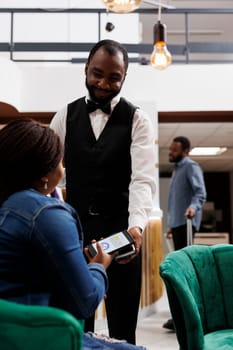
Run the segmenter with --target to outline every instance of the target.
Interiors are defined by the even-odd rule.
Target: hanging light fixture
[[[111,22],[108,20],[109,11],[110,10],[106,9],[106,17],[107,21],[105,26],[105,30],[108,32],[110,32],[114,30],[115,29],[115,25]]]
[[[161,4],[158,9],[158,21],[154,26],[154,48],[150,58],[150,62],[153,67],[157,69],[162,70],[166,69],[171,63],[172,62],[172,58],[170,53],[167,48],[166,43],[166,25],[162,24],[161,21]]]
[[[105,5],[108,10],[117,13],[126,13],[131,12],[135,10],[139,7],[142,0],[103,0],[104,5]]]

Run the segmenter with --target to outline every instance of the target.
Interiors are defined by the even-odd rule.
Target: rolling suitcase
[[[187,246],[192,245],[193,243],[193,236],[192,223],[192,219],[187,217],[186,226],[187,224]],[[173,240],[166,237],[166,233],[164,233],[164,236],[166,243],[168,251],[169,252],[174,251],[174,249]]]

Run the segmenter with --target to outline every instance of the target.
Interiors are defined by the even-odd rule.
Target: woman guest
[[[78,319],[84,319],[92,315],[107,291],[107,279],[106,270],[114,257],[103,252],[97,243],[98,252],[95,257],[90,257],[85,247],[85,252],[89,260],[89,264],[86,263],[83,253],[82,230],[77,213],[72,207],[60,200],[49,196],[63,176],[64,172],[62,164],[63,150],[59,137],[49,128],[29,119],[17,119],[12,121],[0,130],[0,162],[1,166],[0,179],[0,298],[19,303],[31,305],[45,305],[58,307],[69,312]],[[99,349],[105,349],[105,345],[110,348],[109,343],[115,349],[135,349],[139,348],[123,342],[111,343],[106,340],[97,339],[91,334],[84,334],[83,341],[83,349],[91,348],[91,342],[96,342],[100,345]]]

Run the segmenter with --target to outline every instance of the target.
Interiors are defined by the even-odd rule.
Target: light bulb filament
[[[171,64],[172,60],[170,52],[167,50],[166,43],[161,41],[154,43],[154,49],[151,55],[150,61],[152,66],[157,69],[161,70],[165,69]]]

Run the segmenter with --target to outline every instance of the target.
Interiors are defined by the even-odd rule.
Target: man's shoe
[[[173,330],[174,331],[175,330],[173,320],[172,319],[168,319],[168,321],[163,324],[163,328],[170,329],[168,330]]]

